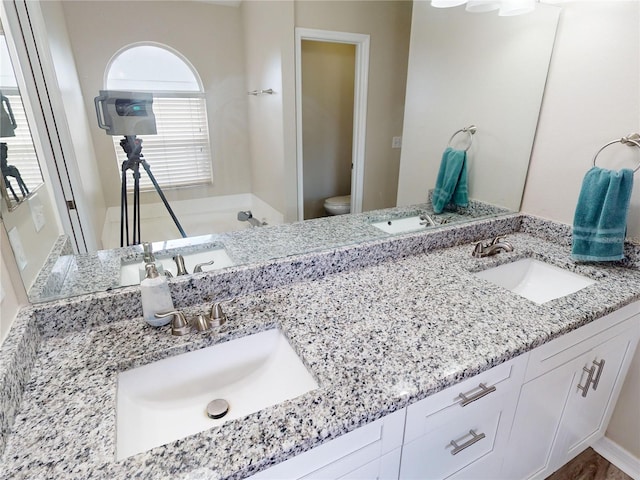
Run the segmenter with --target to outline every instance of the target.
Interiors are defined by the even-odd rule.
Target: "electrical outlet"
[[[392,139],[392,148],[397,149],[401,148],[402,146],[402,137],[400,136],[394,136]]]

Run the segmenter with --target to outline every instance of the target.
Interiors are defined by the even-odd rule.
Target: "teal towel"
[[[633,171],[629,169],[614,171],[593,167],[585,174],[574,217],[573,231],[572,258],[579,261],[612,261],[624,259],[623,249],[626,230],[626,222],[633,183]]]
[[[467,172],[466,163],[466,152],[461,150],[455,150],[447,146],[443,154],[438,175],[432,197],[432,201],[434,213],[441,213],[446,206],[452,202],[456,205],[463,207],[468,206]]]

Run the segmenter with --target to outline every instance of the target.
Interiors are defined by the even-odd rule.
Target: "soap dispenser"
[[[155,314],[174,310],[168,283],[166,276],[160,275],[154,263],[145,264],[146,276],[140,283],[143,317],[146,322],[154,327],[158,327],[166,325],[171,321],[171,317],[160,318],[156,318]]]

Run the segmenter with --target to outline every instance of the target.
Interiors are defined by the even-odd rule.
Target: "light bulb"
[[[531,12],[535,10],[535,0],[503,0],[501,4],[499,12],[499,16],[512,16],[524,14]]]
[[[496,10],[500,7],[500,1],[494,0],[469,0],[465,9],[470,12],[486,12]]]
[[[431,0],[431,6],[439,8],[446,8],[458,6],[464,4],[468,0]]]

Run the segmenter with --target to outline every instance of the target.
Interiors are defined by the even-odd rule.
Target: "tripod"
[[[10,191],[16,202],[20,201],[8,177],[14,177],[16,180],[24,199],[30,193],[27,186],[22,178],[18,168],[13,165],[8,165],[7,153],[8,153],[7,143],[3,142],[0,145],[0,166],[5,185]]]
[[[153,184],[157,192],[183,238],[187,236],[170,206],[160,187],[151,171],[149,164],[142,157],[142,139],[136,138],[136,135],[126,135],[119,143],[127,155],[127,160],[122,163],[121,171],[122,175],[121,194],[121,230],[120,241],[121,247],[125,246],[124,239],[126,233],[126,246],[141,244],[140,205],[140,172],[139,167],[142,165]],[[129,228],[126,174],[127,170],[132,170],[134,179],[133,206],[133,222],[132,243],[129,242]]]

